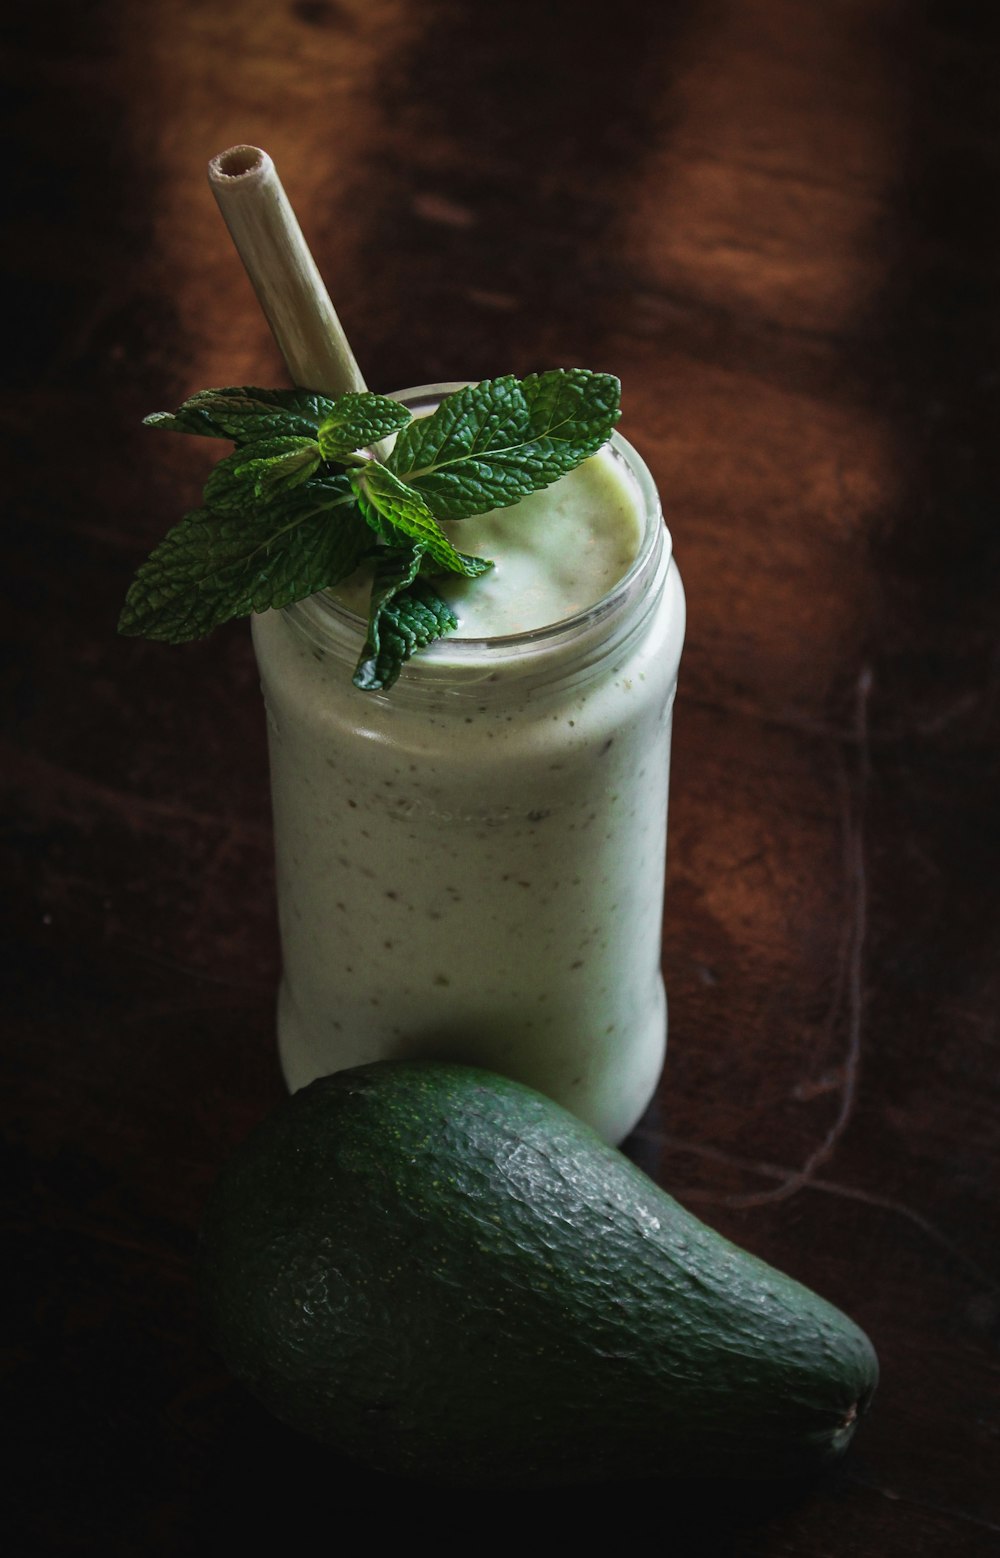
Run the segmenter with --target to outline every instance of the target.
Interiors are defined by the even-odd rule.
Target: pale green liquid
[[[460,550],[493,560],[494,568],[473,581],[450,575],[434,584],[458,615],[460,638],[492,638],[530,631],[573,616],[604,597],[624,575],[637,555],[641,539],[642,516],[628,471],[607,451],[601,451],[550,487],[522,499],[517,505],[443,525],[451,540]],[[370,574],[361,572],[332,592],[345,606],[363,616],[367,615]]]

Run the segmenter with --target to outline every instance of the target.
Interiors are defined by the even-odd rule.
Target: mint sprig
[[[619,415],[619,383],[614,377],[576,369],[483,381],[446,397],[432,415],[417,419],[393,399],[365,392],[327,398],[309,391],[230,387],[199,392],[175,411],[146,417],[149,426],[231,440],[235,451],[219,462],[204,488],[203,505],[172,529],[139,570],[127,595],[119,626],[121,632],[172,642],[196,638],[234,617],[286,605],[342,581],[367,559],[375,562],[367,635],[353,680],[364,691],[390,688],[409,656],[457,626],[457,618],[431,582],[449,573],[473,579],[493,564],[459,551],[441,524],[512,504],[558,479],[604,445]],[[395,446],[383,460],[383,442],[395,436]]]

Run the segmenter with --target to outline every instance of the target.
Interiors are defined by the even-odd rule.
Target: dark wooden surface
[[[535,1541],[539,1530],[678,1553],[808,1557],[994,1554],[1000,1545],[997,1360],[997,686],[997,31],[990,7],[881,0],[639,0],[612,8],[575,0],[219,0],[20,5],[4,53],[7,295],[16,327],[5,351],[5,673],[4,1109],[8,1158],[5,1357],[11,1552],[176,1554],[229,1549],[267,1532],[297,1551],[319,1518],[327,1540],[412,1538]],[[142,432],[139,417],[209,383],[283,382],[282,370],[203,179],[207,157],[238,139],[264,144],[275,157],[373,388],[580,363],[617,372],[625,384],[625,424],[662,487],[690,605],[676,723],[665,960],[673,1017],[663,1090],[629,1150],[712,1224],[844,1305],[876,1340],[884,1384],[844,1466],[828,1483],[779,1498],[653,1490],[491,1498],[410,1489],[332,1462],[266,1418],[226,1377],[201,1336],[192,1272],[199,1209],[232,1146],[280,1097],[270,1007],[277,971],[263,721],[245,626],[179,650],[115,638],[115,615],[132,569],[195,494],[212,451]]]

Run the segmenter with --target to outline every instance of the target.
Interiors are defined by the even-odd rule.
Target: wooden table
[[[20,6],[5,56],[8,298],[22,327],[6,350],[5,422],[14,457],[6,495],[6,1039],[2,1078],[10,1169],[6,1420],[16,1439],[14,1552],[182,1554],[226,1550],[274,1528],[294,1552],[318,1515],[333,1542],[362,1521],[366,1538],[479,1536],[549,1532],[738,1558],[995,1554],[998,1540],[997,1241],[997,686],[996,23],[982,9],[860,0],[640,0],[614,8],[570,0],[100,1],[84,6]],[[200,1207],[220,1163],[280,1095],[271,1002],[278,973],[263,719],[245,624],[180,650],[115,638],[116,613],[133,568],[196,493],[215,449],[142,431],[140,417],[210,383],[283,383],[282,368],[204,182],[208,156],[241,139],[272,152],[373,388],[584,363],[621,375],[627,431],[663,489],[690,612],[676,723],[664,959],[671,1003],[671,1049],[660,1097],[628,1148],[655,1177],[719,1229],[838,1301],[872,1334],[883,1361],[883,1387],[841,1472],[796,1496],[610,1489],[493,1499],[407,1487],[333,1461],[269,1420],[224,1374],[200,1332],[192,1268]]]

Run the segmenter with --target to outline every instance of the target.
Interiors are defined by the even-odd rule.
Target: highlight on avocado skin
[[[219,462],[204,487],[203,504],[175,525],[139,570],[127,594],[118,629],[125,634],[176,643],[203,636],[226,621],[292,603],[343,581],[363,562],[375,562],[366,639],[354,675],[355,685],[368,692],[389,688],[410,656],[455,628],[457,619],[433,583],[451,573],[473,579],[492,567],[490,560],[460,552],[440,524],[510,506],[556,481],[604,445],[620,415],[620,383],[613,375],[562,368],[519,380],[510,374],[465,387],[444,398],[432,415],[417,420],[397,400],[365,391],[327,397],[302,389],[225,388],[200,391],[172,413],[154,413],[145,425],[233,441],[234,452]],[[396,440],[383,458],[381,443]]]
[[[291,1096],[240,1147],[213,1188],[202,1230],[203,1294],[209,1325],[229,1369],[284,1422],[378,1469],[427,1480],[482,1486],[555,1485],[642,1476],[758,1480],[808,1476],[843,1454],[874,1393],[879,1367],[870,1341],[853,1321],[817,1294],[714,1233],[573,1115],[533,1089],[477,1068],[429,1061],[383,1061],[325,1076]]]

